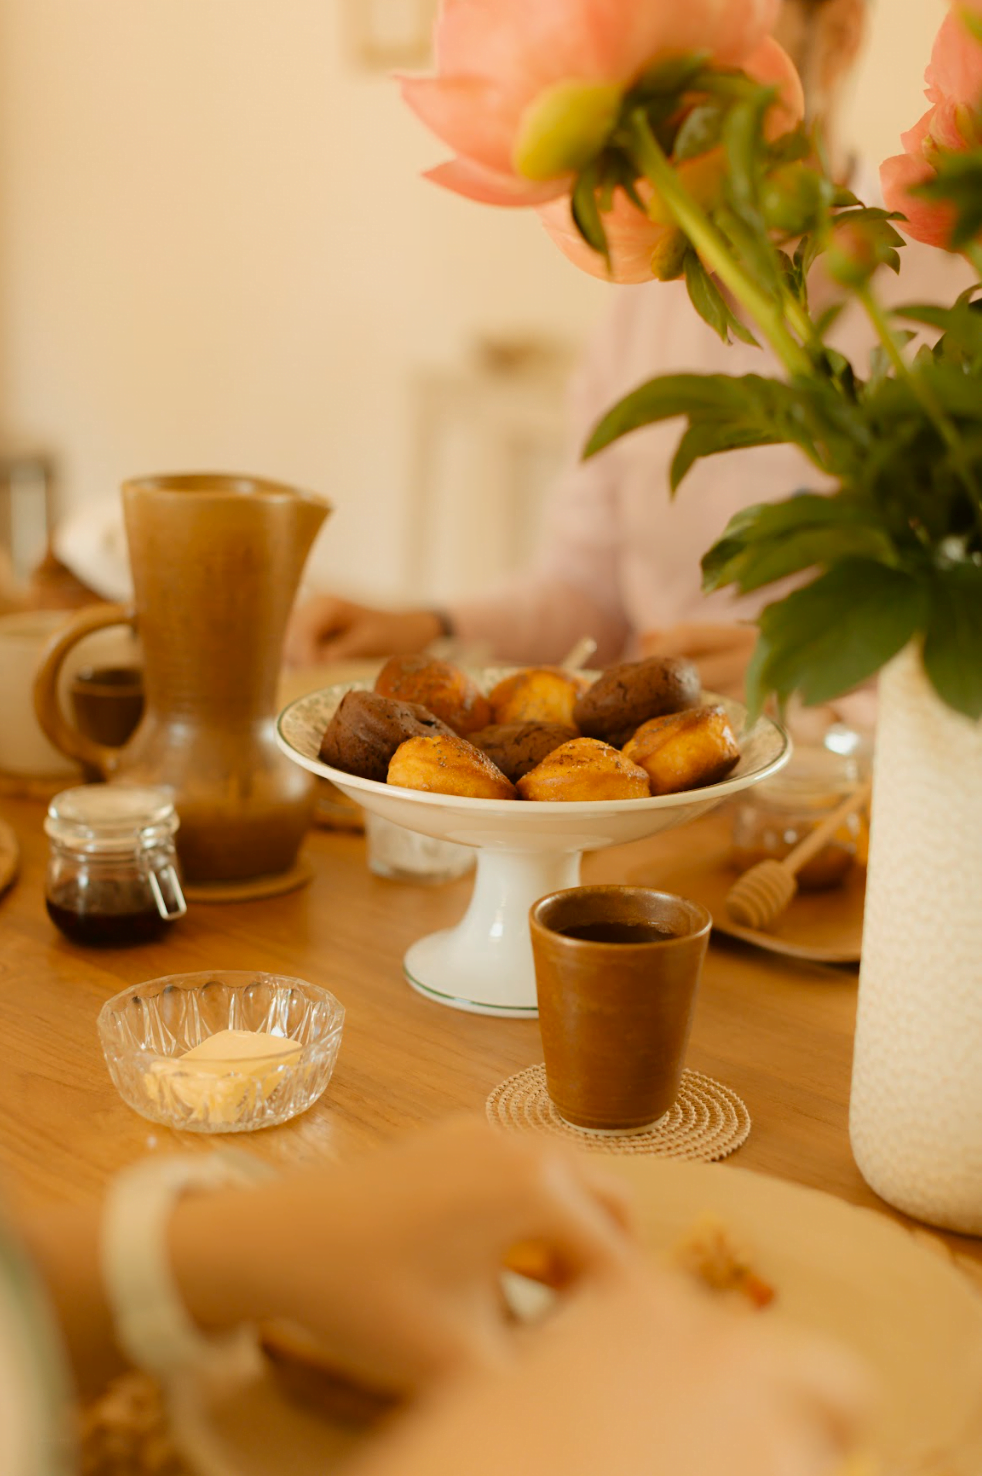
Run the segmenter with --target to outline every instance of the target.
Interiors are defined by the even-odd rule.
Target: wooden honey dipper
[[[781,861],[766,859],[754,865],[735,882],[726,896],[726,908],[733,921],[744,927],[761,930],[771,925],[790,903],[798,889],[797,874],[827,843],[846,819],[865,804],[870,797],[872,780],[867,780],[853,791],[803,840]]]

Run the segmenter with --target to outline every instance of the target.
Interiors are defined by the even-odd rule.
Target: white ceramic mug
[[[74,777],[80,773],[78,767],[55,749],[42,732],[34,712],[33,687],[41,656],[54,633],[73,619],[77,611],[23,611],[0,617],[0,773],[45,778]],[[73,650],[62,676],[62,701],[76,672],[87,665],[133,662],[136,645],[132,636],[124,632],[111,631],[90,638]]]

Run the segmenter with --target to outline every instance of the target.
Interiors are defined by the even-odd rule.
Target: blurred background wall
[[[533,522],[520,516],[555,470],[566,357],[583,343],[612,289],[571,269],[546,242],[533,215],[481,209],[431,187],[417,177],[442,152],[406,112],[385,72],[367,65],[339,0],[0,0],[0,446],[49,449],[57,463],[56,507],[74,509],[110,493],[128,473],[198,467],[250,470],[325,492],[338,507],[318,549],[317,578],[379,599],[446,595],[524,554]],[[943,10],[940,0],[875,0],[872,41],[850,108],[848,131],[862,154],[875,164],[921,112],[922,71]],[[362,17],[377,4],[382,25],[413,0],[346,0]],[[498,499],[508,499],[511,534],[490,542]]]

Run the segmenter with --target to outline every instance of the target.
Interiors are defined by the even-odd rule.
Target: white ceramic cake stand
[[[338,703],[348,690],[369,688],[367,683],[342,683],[301,698],[282,711],[277,726],[277,740],[286,755],[312,773],[326,779],[360,805],[405,828],[440,839],[478,848],[473,897],[459,925],[423,938],[412,945],[403,959],[406,979],[415,990],[445,1005],[470,1012],[501,1016],[535,1017],[537,1013],[535,981],[527,914],[533,902],[552,891],[579,885],[581,853],[638,840],[693,820],[732,795],[774,774],[790,757],[790,741],[780,726],[764,718],[745,733],[745,709],[726,702],[743,753],[736,771],[723,782],[690,792],[641,800],[531,803],[462,798],[405,789],[347,774],[323,763],[318,756],[321,738]],[[475,674],[488,691],[507,671],[494,669]]]

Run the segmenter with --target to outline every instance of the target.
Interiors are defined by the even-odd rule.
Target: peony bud
[[[779,168],[766,180],[762,194],[761,204],[767,228],[789,236],[798,236],[814,229],[821,223],[833,200],[834,188],[831,182],[819,172],[803,164],[791,164]]]
[[[688,247],[687,238],[680,229],[668,230],[654,248],[651,258],[651,269],[653,277],[660,281],[670,281],[679,278],[683,274],[685,257]]]
[[[896,258],[896,243],[899,238],[888,221],[881,220],[847,221],[835,227],[826,256],[826,266],[829,276],[840,285],[849,288],[859,288],[867,283],[879,266]]]
[[[519,175],[531,181],[547,181],[578,172],[591,162],[603,148],[617,120],[623,91],[615,84],[568,81],[553,85],[537,96],[524,111],[514,146],[513,165]]]

